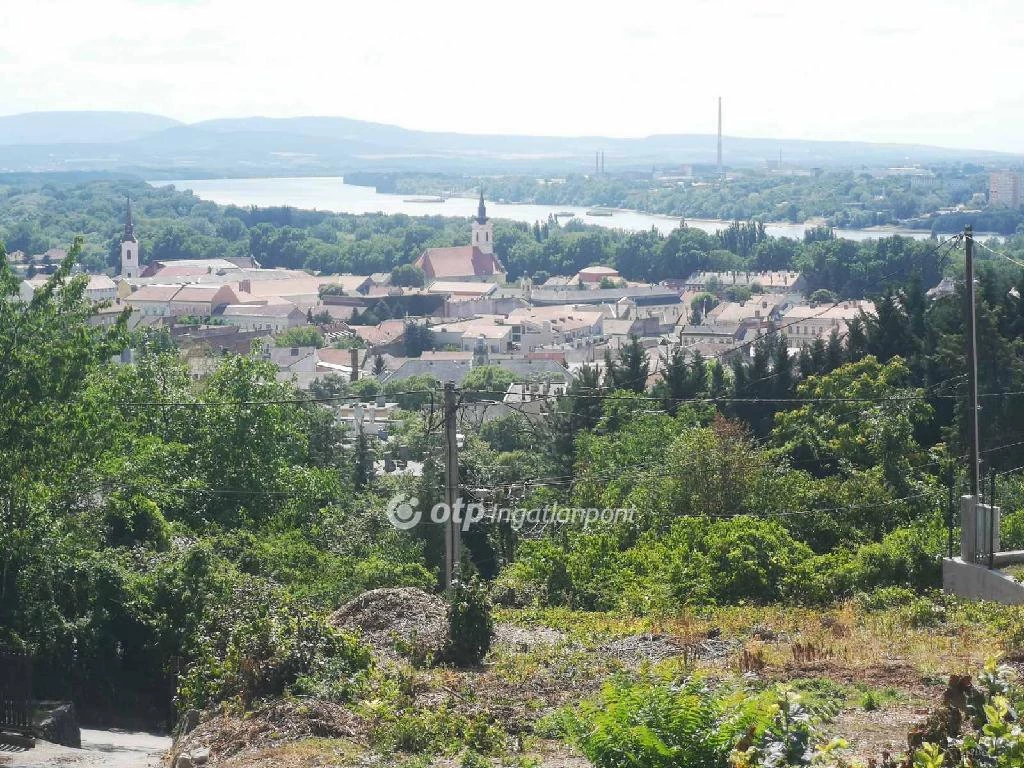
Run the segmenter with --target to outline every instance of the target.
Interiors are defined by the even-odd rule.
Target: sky
[[[915,143],[1024,153],[1024,4],[1019,0],[865,0],[843,2],[792,0],[575,1],[351,0],[0,0],[0,115],[40,110],[127,110],[151,112],[190,122],[219,117],[333,115],[395,124],[412,129],[514,134],[636,136],[664,133],[714,133],[718,95],[724,102],[724,133],[732,136]]]

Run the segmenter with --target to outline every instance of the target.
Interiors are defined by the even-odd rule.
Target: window
[[[132,256],[131,250],[130,249],[126,251],[126,260],[130,261]]]

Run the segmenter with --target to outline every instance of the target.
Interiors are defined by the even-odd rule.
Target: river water
[[[406,214],[412,216],[435,215],[467,218],[476,213],[477,200],[469,198],[450,198],[443,202],[409,202],[416,195],[381,194],[371,187],[345,184],[342,177],[262,178],[177,180],[149,182],[155,186],[173,185],[180,190],[191,190],[199,197],[219,204],[257,207],[282,206],[357,214],[367,213]],[[666,234],[678,226],[681,218],[650,214],[629,210],[615,210],[612,216],[591,216],[584,207],[489,202],[486,207],[490,217],[528,222],[546,221],[550,214],[570,211],[584,223],[632,231],[648,230],[653,227]],[[837,236],[853,240],[863,240],[897,234],[925,240],[931,235],[927,231],[887,228],[835,230]],[[802,224],[768,223],[765,228],[770,235],[801,239],[808,226]],[[711,233],[728,227],[729,221],[686,218],[686,225]]]

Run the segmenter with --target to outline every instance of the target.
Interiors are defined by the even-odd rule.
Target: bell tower
[[[141,272],[139,261],[139,245],[134,230],[130,201],[130,197],[127,197],[124,231],[121,240],[120,254],[121,258],[121,266],[120,275],[125,278],[132,278],[139,277]]]
[[[482,252],[486,254],[493,254],[494,250],[493,235],[493,225],[487,218],[483,192],[481,188],[477,215],[472,221],[472,232],[471,245],[477,248]]]

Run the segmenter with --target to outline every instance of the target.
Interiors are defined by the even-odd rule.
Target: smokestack
[[[605,152],[602,150],[600,155],[601,159],[601,174],[604,174],[605,170]]]
[[[595,150],[595,175],[600,174],[600,152]]]
[[[358,349],[354,347],[350,349],[350,364],[351,366],[350,381],[354,382],[358,380],[359,368],[359,353]]]
[[[718,120],[717,143],[717,162],[719,175],[723,175],[722,148],[722,98],[718,97]]]

